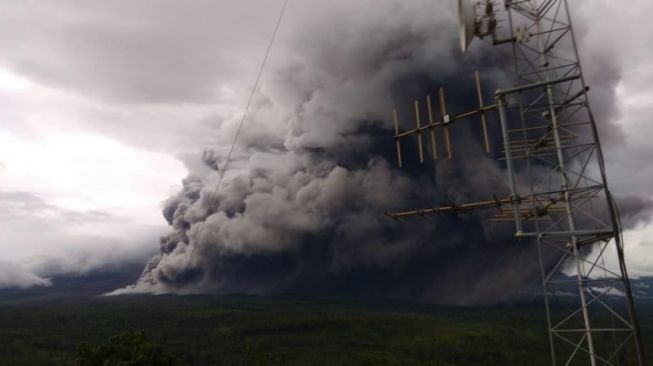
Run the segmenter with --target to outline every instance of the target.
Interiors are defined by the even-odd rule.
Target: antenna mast
[[[461,44],[464,53],[474,37],[488,37],[494,45],[511,44],[516,82],[512,88],[496,90],[494,104],[484,105],[479,75],[475,74],[478,109],[456,114],[447,113],[443,88],[439,89],[440,116],[434,121],[430,97],[426,99],[429,121],[425,125],[420,122],[419,103],[415,102],[416,128],[400,131],[396,110],[394,116],[398,163],[402,165],[401,140],[413,136],[418,137],[419,161],[424,162],[422,133],[428,133],[433,158],[438,159],[437,136],[444,138],[445,156],[452,160],[453,153],[451,129],[454,124],[478,114],[481,118],[484,151],[490,152],[486,114],[498,112],[500,133],[510,196],[471,203],[448,203],[444,206],[413,209],[386,214],[398,221],[416,215],[462,213],[475,209],[494,209],[498,211],[493,221],[514,222],[516,238],[537,246],[541,268],[552,365],[645,365],[642,344],[624,257],[619,213],[608,187],[597,127],[587,97],[588,88],[583,77],[567,0],[503,0],[503,12],[496,12],[498,4],[489,0],[458,0]],[[497,24],[508,25],[502,30]]]

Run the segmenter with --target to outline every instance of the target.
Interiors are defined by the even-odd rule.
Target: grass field
[[[0,365],[61,365],[72,360],[80,343],[100,344],[111,336],[130,330],[143,330],[149,339],[161,345],[178,360],[180,365],[482,365],[549,365],[544,319],[541,306],[486,308],[454,308],[394,301],[309,301],[279,298],[199,296],[184,297],[160,296],[156,297],[121,297],[69,304],[27,305],[0,305]],[[653,306],[644,303],[639,309],[647,348],[653,352]]]

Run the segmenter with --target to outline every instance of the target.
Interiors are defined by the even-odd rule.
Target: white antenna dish
[[[461,49],[463,54],[472,40],[475,36],[482,38],[491,34],[494,42],[495,38],[496,21],[493,8],[493,4],[491,0],[458,0],[458,7],[459,29]]]
[[[472,40],[476,32],[475,31],[476,16],[475,11],[475,5],[472,0],[458,0],[459,31],[461,48],[463,54]]]

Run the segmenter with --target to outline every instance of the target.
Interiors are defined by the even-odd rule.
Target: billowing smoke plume
[[[161,239],[160,253],[150,260],[137,283],[124,291],[188,293],[289,293],[411,297],[451,303],[472,303],[505,299],[540,274],[535,247],[515,241],[510,234],[513,228],[489,225],[481,214],[436,218],[432,221],[417,219],[398,224],[382,214],[386,211],[435,205],[449,201],[468,201],[506,195],[505,174],[496,159],[482,155],[479,132],[465,123],[455,127],[455,160],[417,166],[415,146],[403,145],[407,166],[403,171],[396,168],[390,118],[392,106],[398,106],[405,128],[412,126],[411,101],[446,85],[450,109],[464,109],[473,95],[472,70],[480,66],[488,92],[506,79],[499,66],[508,62],[499,52],[470,54],[463,63],[458,53],[453,7],[436,9],[432,2],[410,4],[398,3],[374,9],[367,17],[355,17],[345,12],[304,23],[301,28],[281,30],[285,40],[271,56],[284,52],[283,62],[276,62],[268,69],[221,186],[216,188],[240,116],[221,122],[215,146],[202,152],[203,168],[194,170],[183,182],[183,189],[166,202],[163,214],[173,230]]]

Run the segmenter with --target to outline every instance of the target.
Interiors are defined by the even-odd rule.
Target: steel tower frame
[[[449,124],[477,114],[482,117],[485,146],[489,151],[485,115],[490,110],[498,110],[505,164],[510,191],[510,197],[480,202],[419,209],[387,214],[394,219],[432,213],[463,212],[477,208],[499,208],[495,220],[515,222],[515,237],[527,243],[536,243],[539,255],[552,365],[644,365],[644,356],[624,256],[619,212],[608,187],[599,135],[587,96],[588,89],[583,76],[567,0],[504,0],[505,12],[497,13],[496,24],[502,24],[492,34],[492,43],[511,45],[514,62],[515,82],[512,88],[496,90],[494,105],[484,107],[477,73],[478,110],[454,115],[447,114],[442,88],[440,92],[441,120],[433,122],[429,97],[428,102],[429,124],[421,125],[419,107],[415,102],[417,128],[400,133],[395,113],[395,136],[400,166],[401,162],[400,139],[417,134],[421,162],[424,158],[422,150],[422,133],[430,130],[434,159],[437,155],[434,129],[443,127],[447,153],[451,159]]]
[[[636,364],[643,365],[643,351],[624,257],[619,214],[608,186],[598,131],[589,103],[567,0],[511,1],[505,2],[513,54],[517,88],[496,92],[509,177],[513,182],[517,180],[515,169],[510,168],[516,158],[523,158],[526,167],[524,183],[532,199],[530,203],[532,212],[540,212],[560,203],[562,209],[543,220],[534,220],[528,225],[522,225],[522,219],[516,220],[517,237],[535,237],[539,251],[551,349],[552,364],[575,364],[576,358],[588,360],[591,365],[616,365],[625,361],[623,353],[630,342],[634,347]],[[576,306],[561,314],[551,309],[551,302],[572,289],[578,293]],[[505,99],[516,93],[519,118],[512,121],[507,118]],[[557,274],[563,265],[576,279],[558,278]],[[521,189],[511,184],[512,197],[519,196]],[[546,176],[533,172],[544,167],[548,167]],[[514,203],[515,218],[519,218],[519,205]],[[626,295],[620,298],[613,296],[616,290]],[[552,257],[556,263],[549,267]],[[576,301],[566,300],[568,306]],[[513,137],[521,138],[516,144]]]

